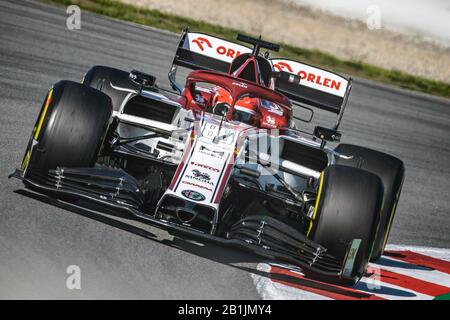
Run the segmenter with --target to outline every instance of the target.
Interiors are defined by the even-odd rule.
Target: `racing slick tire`
[[[139,85],[129,79],[129,72],[128,72],[113,68],[104,66],[93,66],[86,74],[82,82],[82,83],[94,88],[106,94],[111,98],[114,111],[119,111],[123,101],[130,92],[130,90],[136,91],[140,89]]]
[[[351,280],[341,279],[346,284],[352,284],[360,279],[364,273],[370,258],[379,223],[379,212],[382,202],[383,187],[380,178],[373,174],[364,170],[340,165],[330,165],[321,175],[313,220],[308,235],[312,240],[326,248],[329,253],[339,260],[344,262],[351,243],[354,239],[360,239],[361,242],[354,260],[353,268],[350,276]]]
[[[70,81],[61,81],[52,86],[45,99],[31,136],[22,165],[22,170],[25,176],[30,172],[46,172],[50,169],[54,169],[58,166],[73,167],[89,167],[94,166],[112,115],[112,107],[110,98],[97,90],[82,84]]]
[[[344,155],[352,155],[353,159],[348,160],[336,157],[336,163],[343,165],[360,168],[368,171],[380,177],[383,183],[384,188],[383,201],[383,205],[380,212],[380,225],[371,259],[371,261],[375,261],[383,254],[389,235],[401,192],[405,174],[405,166],[401,160],[393,156],[363,147],[347,144],[340,144],[335,150]]]

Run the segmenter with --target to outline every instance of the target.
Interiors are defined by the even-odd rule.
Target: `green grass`
[[[297,60],[329,69],[333,71],[376,81],[397,86],[404,88],[450,98],[450,85],[444,82],[436,81],[413,75],[397,70],[390,70],[357,61],[349,61],[339,59],[329,54],[316,50],[307,49],[281,43],[281,48],[279,56]],[[159,11],[126,4],[113,0],[44,0],[45,2],[58,5],[65,5],[76,4],[83,10],[89,11],[114,18],[128,21],[174,32],[180,33],[183,28],[188,27],[192,30],[207,33],[221,37],[228,40],[235,41],[238,30],[222,27],[205,22],[182,17],[175,15],[163,13]]]

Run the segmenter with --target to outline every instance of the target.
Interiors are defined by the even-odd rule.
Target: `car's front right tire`
[[[58,166],[75,167],[92,167],[96,161],[112,115],[111,98],[99,91],[82,84],[70,81],[60,81],[53,86],[46,96],[31,136],[21,168],[25,177],[29,172],[36,171],[45,172]]]

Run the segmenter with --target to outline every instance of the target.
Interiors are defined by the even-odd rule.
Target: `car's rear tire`
[[[83,83],[104,93],[111,98],[114,111],[119,111],[123,101],[130,92],[131,91],[135,91],[140,89],[139,85],[129,79],[129,72],[128,72],[113,68],[104,66],[93,66],[86,74],[83,80]]]
[[[75,167],[90,167],[95,163],[112,115],[112,107],[110,97],[90,87],[71,81],[60,81],[54,85],[47,95],[36,123],[25,155],[22,170],[26,173],[37,171],[45,172],[58,166]]]
[[[364,273],[371,254],[379,223],[379,212],[381,205],[383,188],[380,178],[373,174],[360,169],[337,165],[332,165],[325,169],[321,176],[313,222],[307,236],[326,248],[328,252],[339,260],[344,261],[351,242],[355,239],[361,239],[361,243],[355,258],[351,278],[357,281]]]
[[[377,260],[383,253],[388,239],[403,184],[405,173],[405,166],[401,160],[393,156],[363,147],[347,144],[340,144],[335,150],[341,154],[354,156],[348,160],[340,158],[336,158],[336,163],[347,166],[360,168],[368,171],[380,177],[383,183],[384,188],[383,201],[383,205],[380,212],[380,226],[371,259],[373,261]]]

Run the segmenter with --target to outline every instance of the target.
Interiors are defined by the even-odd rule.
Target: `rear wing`
[[[175,80],[176,70],[177,66],[185,67],[194,70],[212,70],[227,73],[234,58],[243,53],[251,53],[253,50],[245,46],[203,33],[191,32],[187,30],[183,30],[169,74],[169,78],[175,90],[180,90]]]
[[[330,71],[288,59],[272,58],[271,62],[275,73],[275,90],[285,95],[295,103],[304,104],[316,107],[337,114],[338,118],[335,128],[339,126],[351,88],[352,80]],[[185,29],[181,34],[175,55],[168,75],[173,89],[181,93],[184,88],[176,82],[176,74],[178,66],[194,70],[209,70],[227,73],[234,58],[245,53],[252,53],[252,49],[245,46],[203,33],[189,31]],[[238,39],[249,44],[254,40],[263,47],[278,51],[279,47],[265,42],[248,37],[238,35]],[[294,76],[300,81],[292,81],[285,77],[289,74]],[[277,73],[282,76],[276,77]]]
[[[300,81],[283,81],[283,77],[280,77],[276,80],[275,89],[288,97],[295,102],[312,106],[340,115],[336,126],[339,125],[352,85],[352,79],[344,77],[336,73],[306,64],[291,60],[279,58],[270,59],[275,73],[283,71],[298,77]]]

